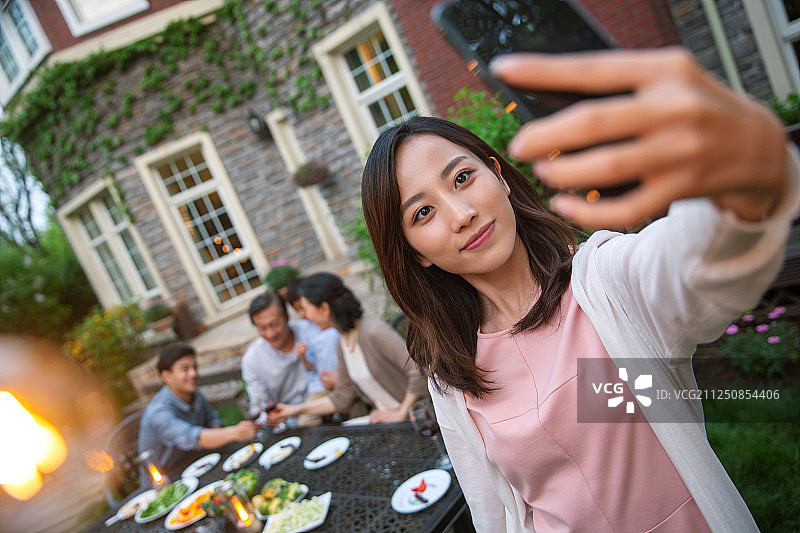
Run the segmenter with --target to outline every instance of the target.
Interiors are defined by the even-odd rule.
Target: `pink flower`
[[[755,329],[758,333],[763,333],[769,330],[769,325],[765,324],[760,324],[756,326]]]
[[[779,336],[770,336],[769,338],[768,336],[767,342],[770,344],[775,344],[781,341]]]
[[[742,321],[749,322],[753,321],[755,317],[751,314],[747,314],[749,315],[743,315],[742,317]]]
[[[733,335],[739,332],[739,327],[734,324],[730,324],[726,330],[726,334]]]
[[[786,312],[786,308],[782,306],[777,306],[773,311],[779,315],[783,314]]]

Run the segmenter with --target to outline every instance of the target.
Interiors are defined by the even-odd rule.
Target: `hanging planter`
[[[307,187],[320,184],[325,181],[329,174],[328,167],[323,163],[316,161],[310,161],[300,166],[294,173],[291,178],[298,187]]]

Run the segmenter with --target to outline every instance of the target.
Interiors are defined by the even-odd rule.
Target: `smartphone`
[[[580,100],[608,96],[566,92],[526,90],[510,86],[491,75],[488,66],[494,57],[514,52],[566,53],[617,48],[612,38],[604,32],[585,9],[571,0],[450,0],[435,5],[431,13],[432,20],[467,61],[469,70],[482,76],[507,104],[506,112],[514,112],[524,123],[551,114]],[[601,198],[621,195],[637,186],[638,180],[616,186],[573,192],[583,195],[591,202]]]
[[[593,97],[585,94],[549,91],[529,91],[509,86],[491,75],[488,66],[494,57],[513,52],[531,52],[562,53],[616,48],[612,38],[603,32],[583,8],[570,0],[451,0],[437,4],[430,14],[433,22],[467,61],[470,71],[481,75],[508,105],[506,109],[515,113],[524,122],[553,113],[579,100]]]

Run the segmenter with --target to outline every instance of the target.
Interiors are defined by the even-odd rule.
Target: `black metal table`
[[[322,426],[287,431],[281,435],[268,434],[264,443],[264,449],[285,437],[295,435],[302,439],[299,449],[290,456],[267,471],[254,460],[246,467],[260,473],[260,485],[275,476],[308,485],[310,497],[332,491],[332,499],[326,521],[314,532],[368,532],[372,533],[433,532],[444,531],[458,522],[458,529],[472,527],[462,514],[467,508],[460,486],[452,473],[452,483],[445,495],[428,508],[413,514],[401,514],[392,509],[390,501],[395,489],[407,479],[420,472],[433,468],[439,452],[434,442],[419,436],[408,423],[387,425],[345,426]],[[350,447],[342,457],[330,464],[316,470],[308,470],[303,467],[303,460],[308,453],[321,443],[338,436],[350,438]],[[103,522],[114,513],[110,511],[84,532],[89,533],[157,532],[166,531],[163,518],[144,524],[137,524],[131,519],[106,527]],[[226,476],[221,466],[225,459],[243,445],[237,443],[218,450],[223,455],[218,465],[200,478],[200,487]],[[232,526],[223,519],[205,519],[181,531],[192,531],[195,526],[203,524],[218,532],[232,531]]]

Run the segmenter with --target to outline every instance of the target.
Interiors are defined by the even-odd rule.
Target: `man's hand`
[[[253,440],[259,427],[257,422],[250,420],[244,420],[232,427],[235,436],[235,440],[242,442],[245,441]]]
[[[318,374],[320,381],[327,391],[331,391],[335,388],[337,381],[337,372],[329,370],[320,370]]]

